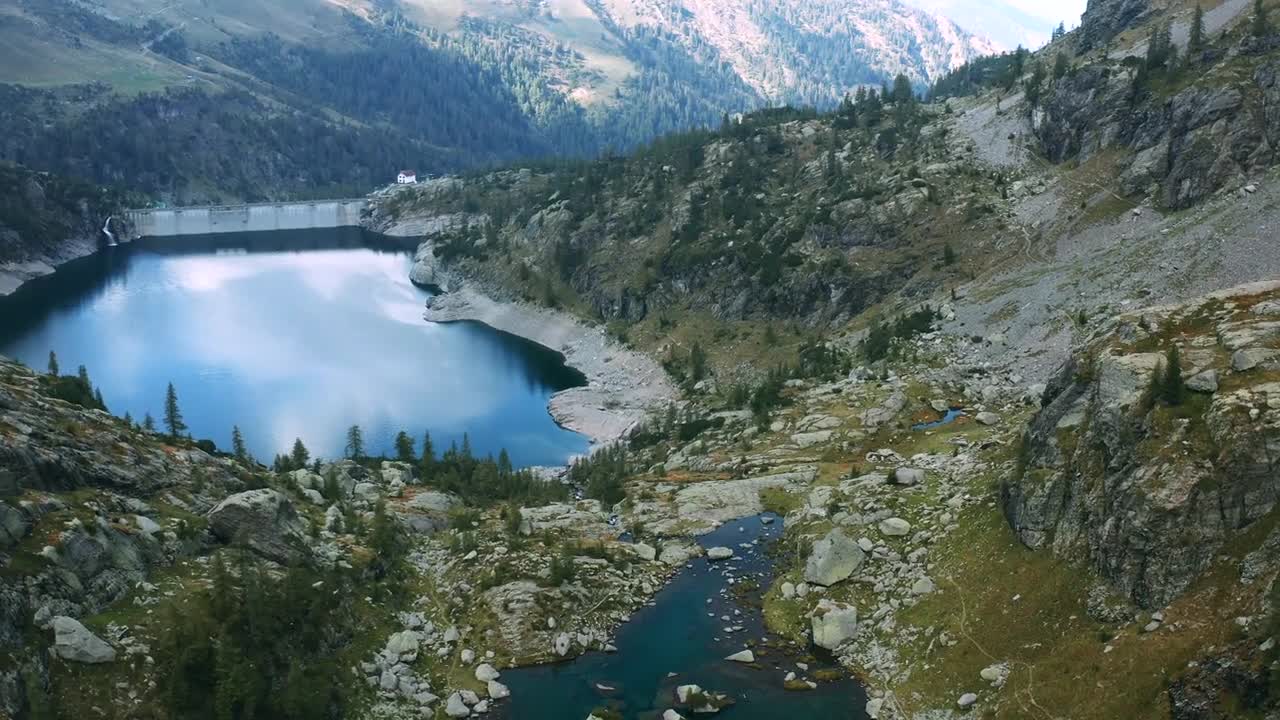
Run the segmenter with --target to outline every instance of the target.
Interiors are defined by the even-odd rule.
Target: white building
[[[397,177],[397,184],[417,184],[416,174],[413,170],[402,170]]]

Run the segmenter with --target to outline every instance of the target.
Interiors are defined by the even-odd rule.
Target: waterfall
[[[106,235],[109,241],[109,246],[114,247],[118,244],[115,237],[110,228],[110,223],[113,217],[114,216],[108,216],[102,228],[102,232]]]

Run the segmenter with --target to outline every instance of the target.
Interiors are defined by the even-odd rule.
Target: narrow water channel
[[[750,582],[767,589],[772,577],[772,564],[765,551],[769,543],[781,536],[783,519],[771,514],[731,522],[698,540],[704,547],[725,546],[735,550],[735,557],[725,561],[693,560],[656,596],[653,604],[636,613],[616,636],[617,654],[594,652],[565,663],[504,671],[501,678],[513,692],[504,716],[513,720],[580,720],[597,707],[611,707],[628,720],[660,719],[663,711],[674,706],[675,687],[693,682],[707,691],[725,693],[737,702],[714,717],[730,720],[865,720],[866,695],[853,679],[820,684],[814,691],[789,691],[783,688],[784,676],[793,670],[801,678],[833,665],[809,658],[807,672],[797,665],[809,654],[806,648],[773,649],[759,611],[737,601],[731,593],[734,583]],[[723,659],[753,644],[760,669]]]
[[[411,249],[353,229],[147,239],[68,264],[49,277],[34,281],[0,303],[0,353],[43,371],[53,349],[65,375],[83,364],[114,415],[161,419],[165,387],[172,381],[191,434],[229,448],[232,426],[239,425],[253,454],[266,462],[301,437],[314,456],[333,458],[343,454],[347,427],[361,425],[368,453],[391,453],[394,435],[403,429],[418,440],[430,430],[438,452],[467,434],[478,455],[508,449],[517,465],[561,464],[587,447],[585,438],[556,426],[545,407],[551,394],[584,381],[555,352],[477,324],[435,325],[422,319],[428,292],[410,284]]]

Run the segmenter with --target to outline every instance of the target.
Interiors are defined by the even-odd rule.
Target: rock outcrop
[[[806,564],[804,577],[807,582],[824,586],[830,586],[848,579],[862,564],[866,557],[864,551],[840,529],[834,529],[821,540],[815,543]]]
[[[75,619],[64,616],[59,616],[52,619],[52,627],[55,633],[53,651],[60,658],[75,662],[91,664],[110,662],[116,660],[116,653],[113,647],[91,632]]]
[[[1233,182],[1238,182],[1274,163],[1273,143],[1280,138],[1280,61],[1260,63],[1246,82],[1191,85],[1161,104],[1154,97],[1134,96],[1133,82],[1126,72],[1118,72],[1102,63],[1088,65],[1061,80],[1035,117],[1034,129],[1047,156],[1058,163],[1074,157],[1084,161],[1106,150],[1125,149],[1132,151],[1119,172],[1118,183],[1127,195],[1144,195],[1157,186],[1159,203],[1175,209],[1191,206]]]
[[[1155,309],[1120,318],[1113,331],[1095,341],[1063,367],[1044,394],[1043,407],[1024,434],[1022,470],[1003,484],[1002,500],[1008,520],[1024,543],[1069,558],[1087,558],[1100,573],[1141,606],[1159,607],[1176,596],[1207,568],[1225,542],[1270,512],[1280,499],[1280,365],[1263,365],[1242,372],[1231,368],[1230,357],[1244,349],[1274,346],[1280,341],[1280,314],[1252,312],[1280,292],[1280,282],[1244,287],[1177,307]],[[1223,381],[1214,394],[1186,392],[1180,404],[1172,406],[1150,393],[1153,373],[1164,374],[1165,351],[1175,344],[1181,349],[1182,375],[1191,377],[1213,369]]]
[[[853,606],[823,598],[811,614],[811,631],[814,644],[828,650],[835,650],[855,636],[857,632],[857,611]]]
[[[1085,12],[1081,18],[1081,24],[1079,32],[1079,42],[1082,50],[1088,50],[1106,45],[1115,36],[1139,22],[1150,10],[1150,0],[1089,0]]]
[[[208,514],[210,531],[223,542],[240,543],[267,559],[284,564],[294,563],[306,557],[305,528],[291,501],[279,492],[271,489],[259,489],[236,494],[219,503]]]

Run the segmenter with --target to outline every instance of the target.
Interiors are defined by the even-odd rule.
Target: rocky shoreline
[[[64,264],[95,254],[101,249],[96,238],[71,238],[61,245],[56,255],[43,255],[18,262],[0,263],[0,298],[12,295],[32,280],[53,274]]]
[[[468,285],[431,298],[424,316],[427,321],[441,323],[472,321],[526,339],[562,354],[567,364],[585,375],[588,381],[586,386],[565,390],[554,395],[549,402],[549,412],[559,425],[584,435],[596,446],[611,443],[623,437],[652,414],[677,398],[677,392],[658,363],[642,353],[625,348],[607,336],[603,329],[589,326],[564,313],[519,302],[499,302]]]

